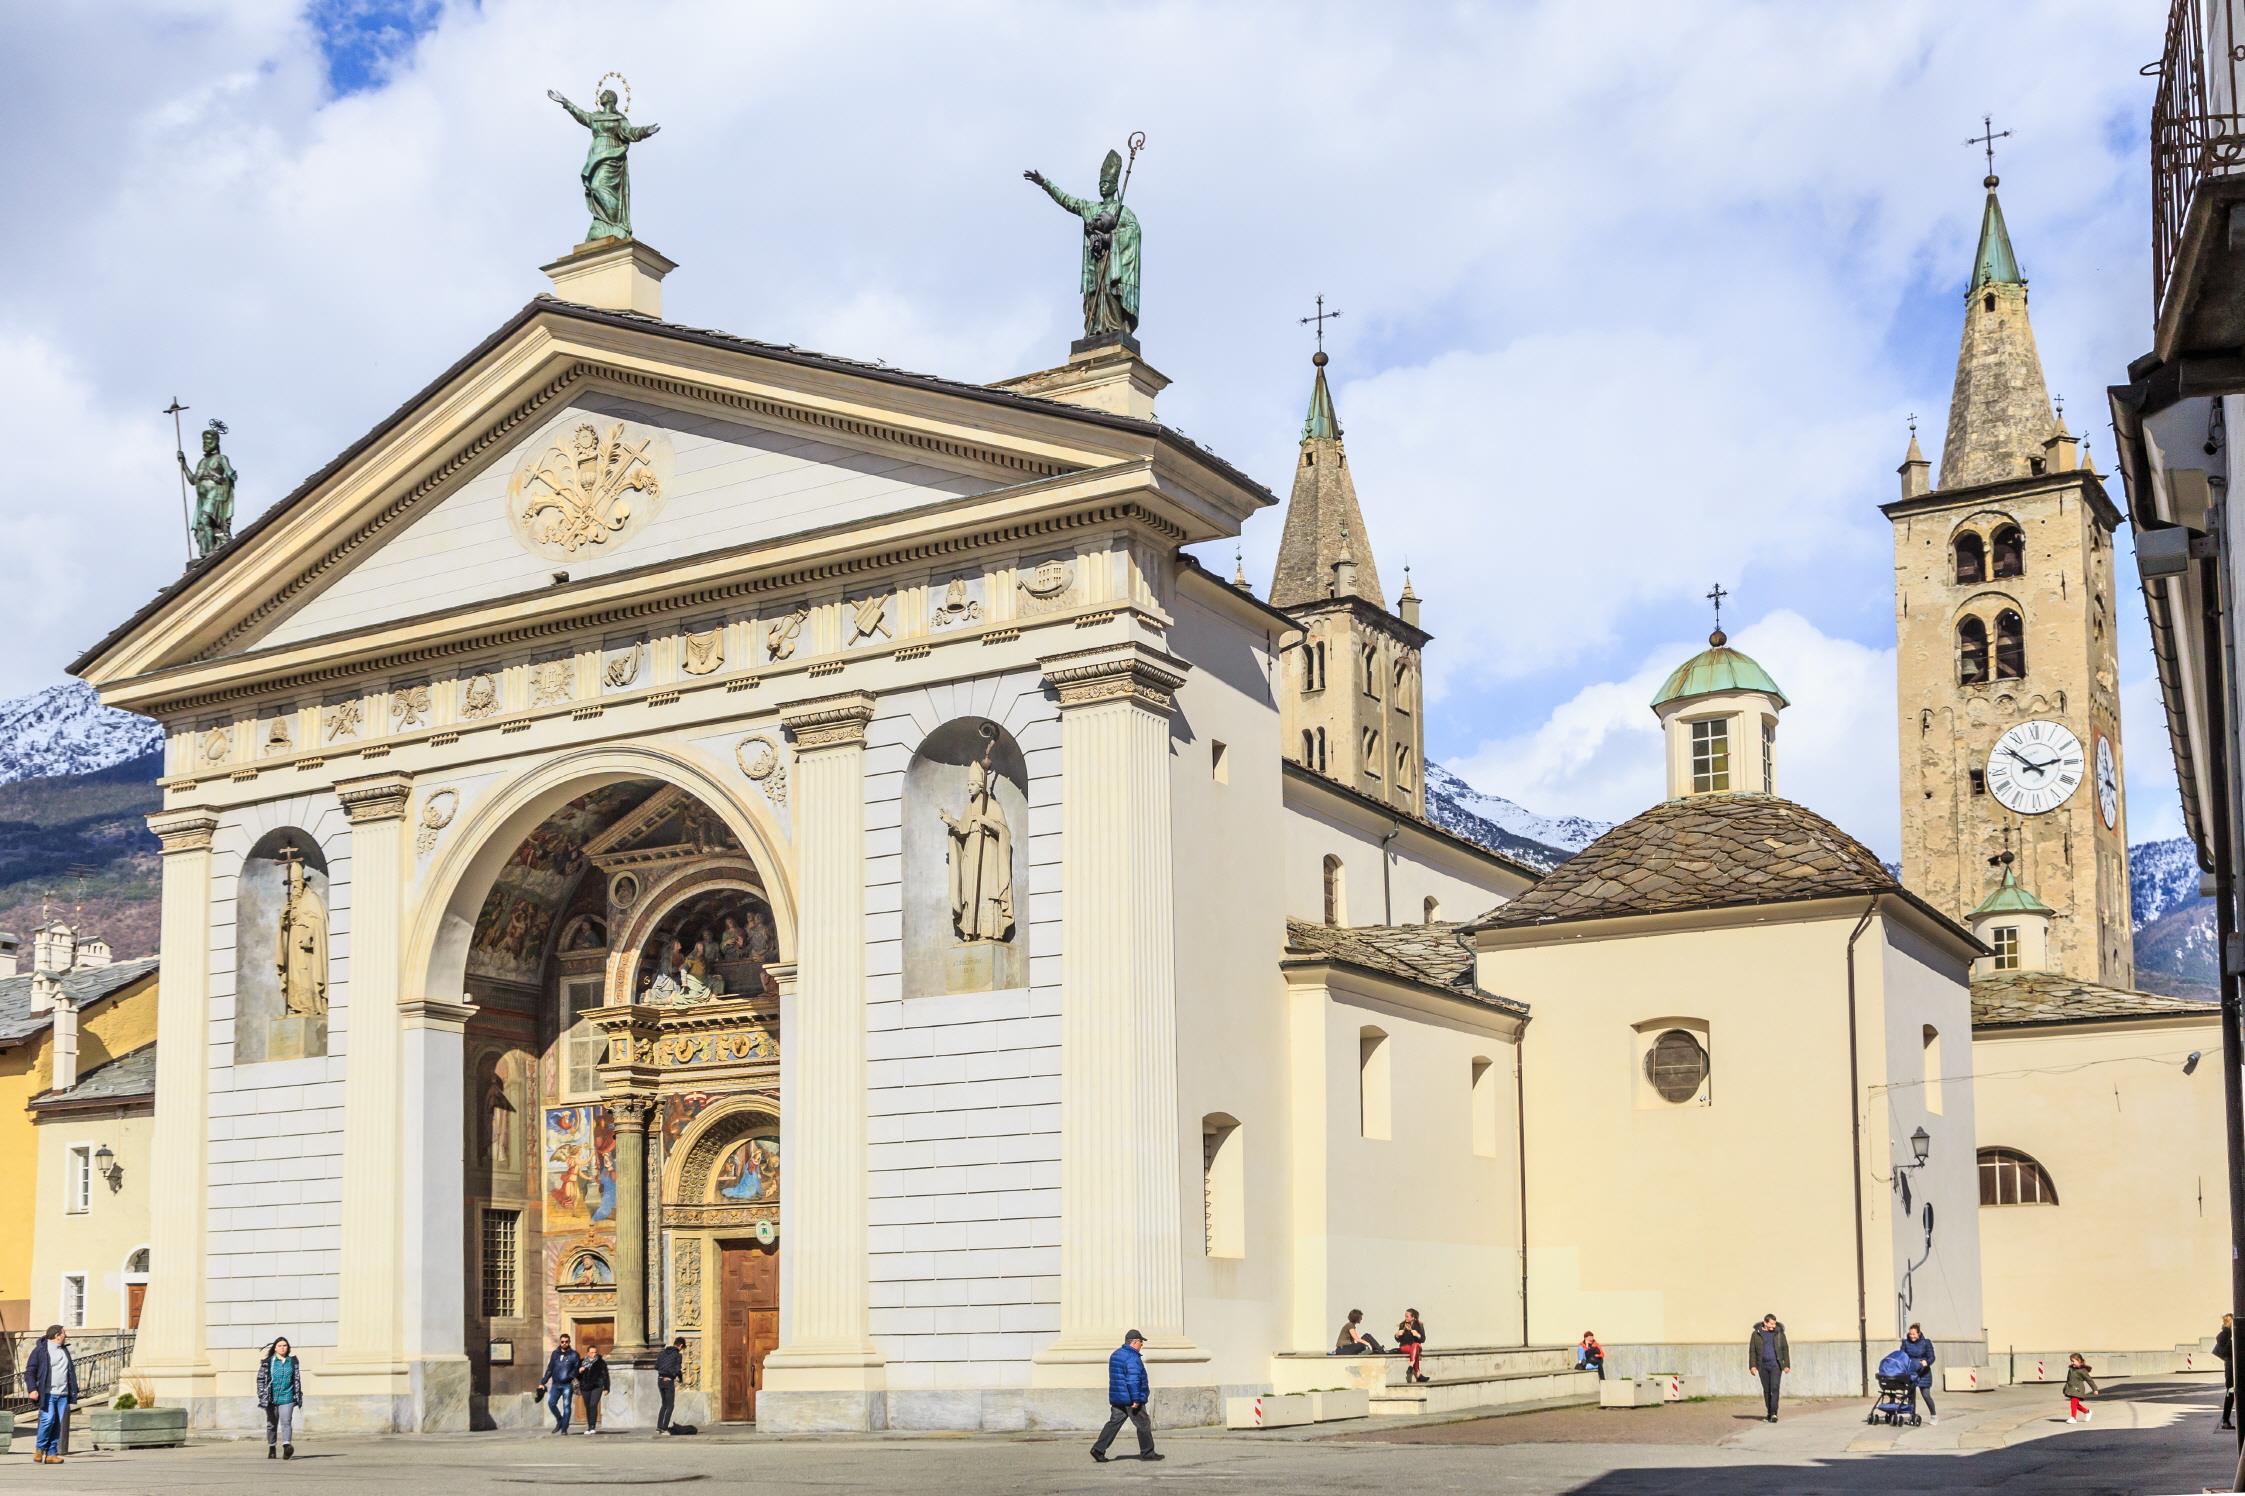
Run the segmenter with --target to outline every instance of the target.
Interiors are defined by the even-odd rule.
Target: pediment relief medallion
[[[551,560],[568,560],[615,551],[653,518],[661,504],[672,469],[671,444],[661,432],[633,423],[577,413],[552,428],[534,444],[510,477],[505,497],[509,524],[524,547]]]

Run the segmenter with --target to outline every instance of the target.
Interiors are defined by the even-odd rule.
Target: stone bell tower
[[[2120,988],[2133,985],[2133,952],[2113,607],[2113,534],[2121,516],[2049,397],[2028,313],[2028,288],[2011,244],[1991,171],[1964,307],[1964,321],[1937,487],[1912,429],[1897,500],[1882,506],[1894,532],[1903,881],[1947,914],[1967,922],[1986,893],[1987,869],[2011,830],[2018,879],[2050,901],[2049,969]]]
[[[1424,816],[1424,724],[1421,653],[1430,636],[1418,627],[1420,601],[1406,576],[1396,613],[1388,610],[1325,372],[1329,357],[1320,349],[1311,360],[1316,370],[1269,600],[1301,625],[1282,642],[1284,741],[1290,758],[1353,789],[1418,816]]]

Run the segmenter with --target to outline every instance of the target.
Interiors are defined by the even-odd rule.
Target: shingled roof
[[[1475,924],[1483,928],[1515,928],[1628,916],[1901,892],[1900,885],[1870,850],[1826,819],[1793,802],[1769,794],[1695,795],[1662,803],[1613,828],[1517,898],[1492,909]]]
[[[2219,1004],[2190,998],[2112,988],[2047,971],[2007,971],[1975,977],[1971,983],[1972,1022],[1975,1029],[2121,1020],[2182,1014],[2219,1018]]]
[[[150,1044],[84,1072],[73,1087],[60,1091],[48,1090],[32,1098],[28,1106],[35,1110],[91,1104],[117,1104],[154,1097],[156,1075],[156,1045]]]
[[[1527,1014],[1527,1005],[1480,990],[1474,982],[1474,959],[1456,938],[1466,926],[1461,922],[1437,922],[1419,925],[1340,927],[1292,919],[1288,920],[1287,960],[1323,960],[1349,965],[1515,1013]]]
[[[158,960],[152,957],[76,969],[59,975],[63,994],[78,1009],[115,993],[157,968]],[[50,1012],[32,1012],[33,974],[28,972],[0,978],[0,1048],[8,1047],[48,1028],[52,1020]]]

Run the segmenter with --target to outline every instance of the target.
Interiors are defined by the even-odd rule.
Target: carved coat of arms
[[[554,559],[572,557],[587,547],[603,547],[620,540],[651,513],[664,491],[660,469],[667,467],[668,445],[659,434],[628,429],[625,422],[610,422],[604,431],[591,420],[579,420],[554,436],[539,453],[518,465],[508,486],[509,519],[527,546]]]

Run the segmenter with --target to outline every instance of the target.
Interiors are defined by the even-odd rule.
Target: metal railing
[[[79,1386],[81,1408],[110,1402],[130,1361],[136,1338],[135,1331],[87,1332],[72,1335],[68,1343]],[[22,1367],[41,1337],[37,1332],[19,1332],[0,1336],[0,1410],[0,1417],[19,1414],[36,1408],[36,1400],[24,1385]]]
[[[2238,11],[2245,0],[2172,0],[2161,61],[2143,70],[2158,77],[2151,118],[2151,160],[2154,246],[2153,261],[2155,309],[2162,309],[2194,195],[2206,178],[2245,172],[2245,38]]]

